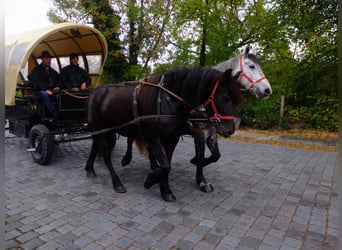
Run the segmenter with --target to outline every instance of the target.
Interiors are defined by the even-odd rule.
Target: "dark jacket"
[[[36,90],[38,91],[43,90],[52,90],[56,87],[61,87],[61,80],[60,76],[57,71],[50,67],[49,70],[46,70],[45,66],[42,62],[34,68],[28,78],[32,81],[34,82]]]
[[[82,68],[77,65],[74,65],[70,64],[62,69],[61,75],[64,86],[66,88],[70,89],[74,87],[80,87],[83,82],[86,83],[87,87],[89,87],[91,80],[86,71]]]

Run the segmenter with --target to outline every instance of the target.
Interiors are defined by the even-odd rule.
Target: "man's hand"
[[[50,90],[46,90],[46,91],[48,95],[52,95],[54,93]]]
[[[59,92],[60,90],[60,88],[59,87],[55,87],[53,90],[53,92]]]
[[[87,88],[86,83],[82,83],[81,86],[81,90],[86,90]]]

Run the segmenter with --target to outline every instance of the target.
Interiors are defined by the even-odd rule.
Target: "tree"
[[[74,0],[55,0],[53,1],[52,1],[54,8],[48,10],[47,16],[48,16],[50,21],[53,23],[59,23],[66,22],[79,23],[86,24],[90,22],[91,20],[90,14],[87,11],[82,5],[80,1]]]
[[[259,119],[258,111],[270,109],[272,120],[276,120],[280,95],[286,95],[286,112],[289,121],[297,121],[301,119],[311,126],[318,126],[318,121],[325,121],[324,113],[334,114],[337,100],[337,0],[233,0],[129,0],[95,1],[87,0],[54,0],[64,12],[64,16],[71,17],[78,14],[82,23],[89,18],[103,32],[112,46],[111,57],[117,56],[116,64],[106,68],[106,72],[115,69],[121,77],[116,79],[132,80],[151,73],[161,73],[168,69],[183,66],[214,65],[236,55],[246,44],[251,44],[261,61],[263,70],[272,85],[274,95],[265,102],[253,102],[250,116]],[[54,11],[58,14],[51,16],[58,21],[62,20],[60,12]],[[264,128],[272,123],[262,122]],[[336,117],[331,117],[332,125]]]
[[[112,1],[112,6],[119,10],[118,12],[121,13],[121,28],[122,40],[125,45],[126,52],[126,56],[129,62],[129,68],[126,74],[126,79],[137,79],[143,74],[149,74],[151,66],[164,57],[164,49],[168,44],[167,29],[170,18],[172,14],[173,6],[173,2],[170,0],[123,0],[119,1]]]
[[[107,60],[104,66],[104,72],[105,78],[101,81],[110,82],[121,82],[124,78],[124,74],[127,68],[127,62],[124,58],[121,43],[119,39],[119,32],[120,21],[118,15],[116,15],[110,4],[105,0],[53,0],[55,8],[49,10],[48,14],[50,21],[55,23],[64,22],[86,23],[92,23],[106,38],[108,46],[108,55]]]
[[[107,81],[112,82],[120,82],[124,80],[125,71],[127,70],[127,62],[124,57],[122,48],[121,43],[119,39],[119,34],[120,20],[118,15],[114,11],[110,3],[106,0],[80,0],[83,7],[91,14],[94,27],[104,34],[107,40],[109,53],[108,52],[109,56],[104,67],[106,76],[107,76]]]

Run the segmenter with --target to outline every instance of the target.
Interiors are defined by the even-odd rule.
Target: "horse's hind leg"
[[[90,154],[86,165],[87,176],[90,177],[96,177],[96,174],[93,167],[94,163],[97,153],[101,153],[104,159],[104,162],[108,169],[111,175],[114,190],[119,193],[123,193],[127,191],[126,190],[122,184],[113,167],[111,160],[111,152],[114,147],[116,143],[115,133],[110,133],[108,134],[104,134],[93,137],[93,141]]]
[[[124,187],[116,173],[112,164],[111,157],[111,152],[116,144],[116,140],[115,133],[109,133],[111,134],[106,134],[99,137],[97,142],[98,142],[100,148],[104,159],[104,162],[108,169],[111,175],[113,187],[116,192],[119,193],[125,193],[126,191],[125,187]]]
[[[107,167],[111,175],[113,187],[116,192],[119,193],[125,193],[126,191],[125,187],[124,187],[116,173],[112,164],[111,159],[111,151],[108,151],[103,155],[105,164]]]
[[[160,192],[162,197],[165,201],[172,202],[176,201],[176,197],[175,197],[170,189],[168,181],[168,177],[171,166],[170,165],[170,159],[169,161],[170,155],[170,147],[168,151],[166,151],[163,145],[159,139],[158,139],[150,143],[149,143],[149,147],[151,151],[152,151],[155,158],[160,164],[160,168],[149,174],[144,184],[145,189],[146,188],[150,188],[155,184],[159,182],[160,188]],[[171,151],[171,155],[172,157],[172,153]],[[173,150],[175,147],[174,145]]]
[[[129,164],[132,158],[132,147],[134,140],[133,136],[132,138],[128,137],[127,140],[127,149],[125,154],[123,158],[122,159],[122,163],[121,161],[122,166],[125,166]],[[159,169],[160,167],[157,162],[153,154],[149,148],[147,148],[150,162],[150,168],[153,170]],[[139,146],[139,141],[137,141],[136,142]]]
[[[127,137],[127,149],[125,154],[124,157],[123,157],[121,162],[122,166],[126,166],[127,165],[131,162],[132,156],[132,147],[134,140],[134,138],[132,137]]]
[[[93,140],[90,153],[87,161],[85,169],[87,173],[87,177],[92,178],[96,178],[97,176],[94,170],[94,162],[96,158],[97,152],[96,144],[94,140]]]

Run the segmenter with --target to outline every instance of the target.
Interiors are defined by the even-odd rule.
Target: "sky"
[[[53,24],[48,20],[48,18],[46,15],[49,8],[53,7],[53,6],[50,0],[36,0],[32,1],[24,0],[5,0],[5,36],[16,34],[27,31],[51,25]]]

